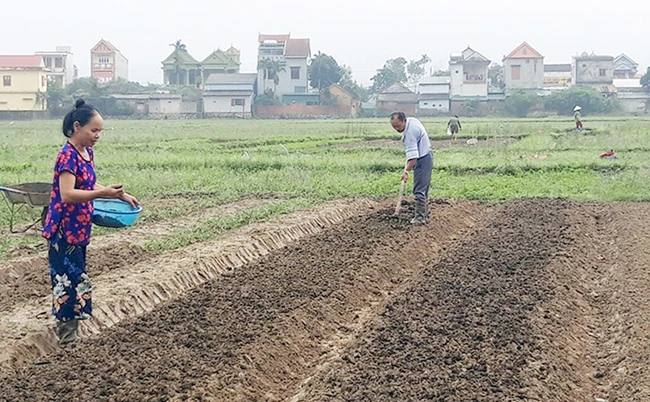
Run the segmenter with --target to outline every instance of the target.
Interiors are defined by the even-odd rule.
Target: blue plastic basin
[[[141,205],[134,208],[125,201],[113,199],[97,199],[93,201],[94,206],[93,223],[99,226],[115,228],[126,227],[134,224],[142,210]]]

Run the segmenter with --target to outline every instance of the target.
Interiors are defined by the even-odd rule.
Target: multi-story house
[[[45,67],[48,71],[47,75],[49,80],[55,83],[61,87],[64,87],[68,85],[78,77],[78,70],[74,60],[74,54],[73,54],[70,46],[57,46],[55,51],[37,51],[36,55],[43,57]]]
[[[101,83],[105,83],[121,79],[128,80],[128,61],[116,47],[107,40],[101,39],[91,50],[91,76],[95,78]]]
[[[309,39],[290,38],[290,34],[276,35],[270,35],[260,34],[258,40],[258,92],[263,93],[267,90],[272,89],[278,98],[282,99],[283,95],[303,93],[307,93],[309,88],[308,73],[308,68],[311,52]]]
[[[23,56],[0,56],[0,111],[44,111],[48,108],[45,95],[47,91],[47,72],[42,57],[37,55],[25,55]]]
[[[503,59],[506,90],[509,93],[520,90],[535,90],[543,88],[544,84],[544,57],[531,46],[528,43],[524,42],[507,56]]]

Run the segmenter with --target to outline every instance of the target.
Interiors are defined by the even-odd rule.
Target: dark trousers
[[[429,191],[431,180],[433,165],[433,155],[431,152],[425,156],[418,159],[414,168],[414,183],[413,192],[415,200],[427,200],[429,196]]]

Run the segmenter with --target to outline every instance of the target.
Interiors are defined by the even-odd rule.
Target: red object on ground
[[[612,150],[609,151],[600,155],[600,158],[603,158],[615,156],[615,152]]]

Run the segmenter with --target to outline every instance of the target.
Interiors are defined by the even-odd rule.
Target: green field
[[[266,209],[242,214],[225,222],[207,222],[202,231],[183,235],[178,247],[206,238],[229,228],[308,206],[328,199],[345,196],[392,196],[398,193],[400,175],[404,163],[403,150],[396,146],[386,146],[386,140],[400,139],[386,120],[362,120],[294,121],[228,120],[166,121],[106,121],[104,134],[94,150],[99,181],[103,184],[121,183],[144,203],[145,213],[141,222],[184,215],[182,204],[171,208],[158,205],[156,199],[185,196],[204,207],[234,201],[245,195],[275,195],[279,200]],[[601,118],[587,121],[588,132],[575,134],[571,120],[521,120],[467,119],[463,121],[462,142],[435,144],[435,169],[432,181],[431,196],[495,201],[524,197],[546,197],[593,201],[650,200],[650,145],[650,120],[638,118],[623,119]],[[0,185],[51,180],[51,171],[57,152],[66,139],[60,134],[60,121],[14,122],[0,121]],[[8,209],[0,200],[0,260],[9,248],[17,244],[39,241],[33,237],[8,236]],[[447,140],[445,119],[422,119],[433,140]],[[618,153],[618,160],[601,160],[598,155],[612,148]],[[464,140],[477,138],[479,143],[469,146]],[[29,217],[25,213],[20,219],[25,223]],[[152,241],[151,247],[164,247]]]

